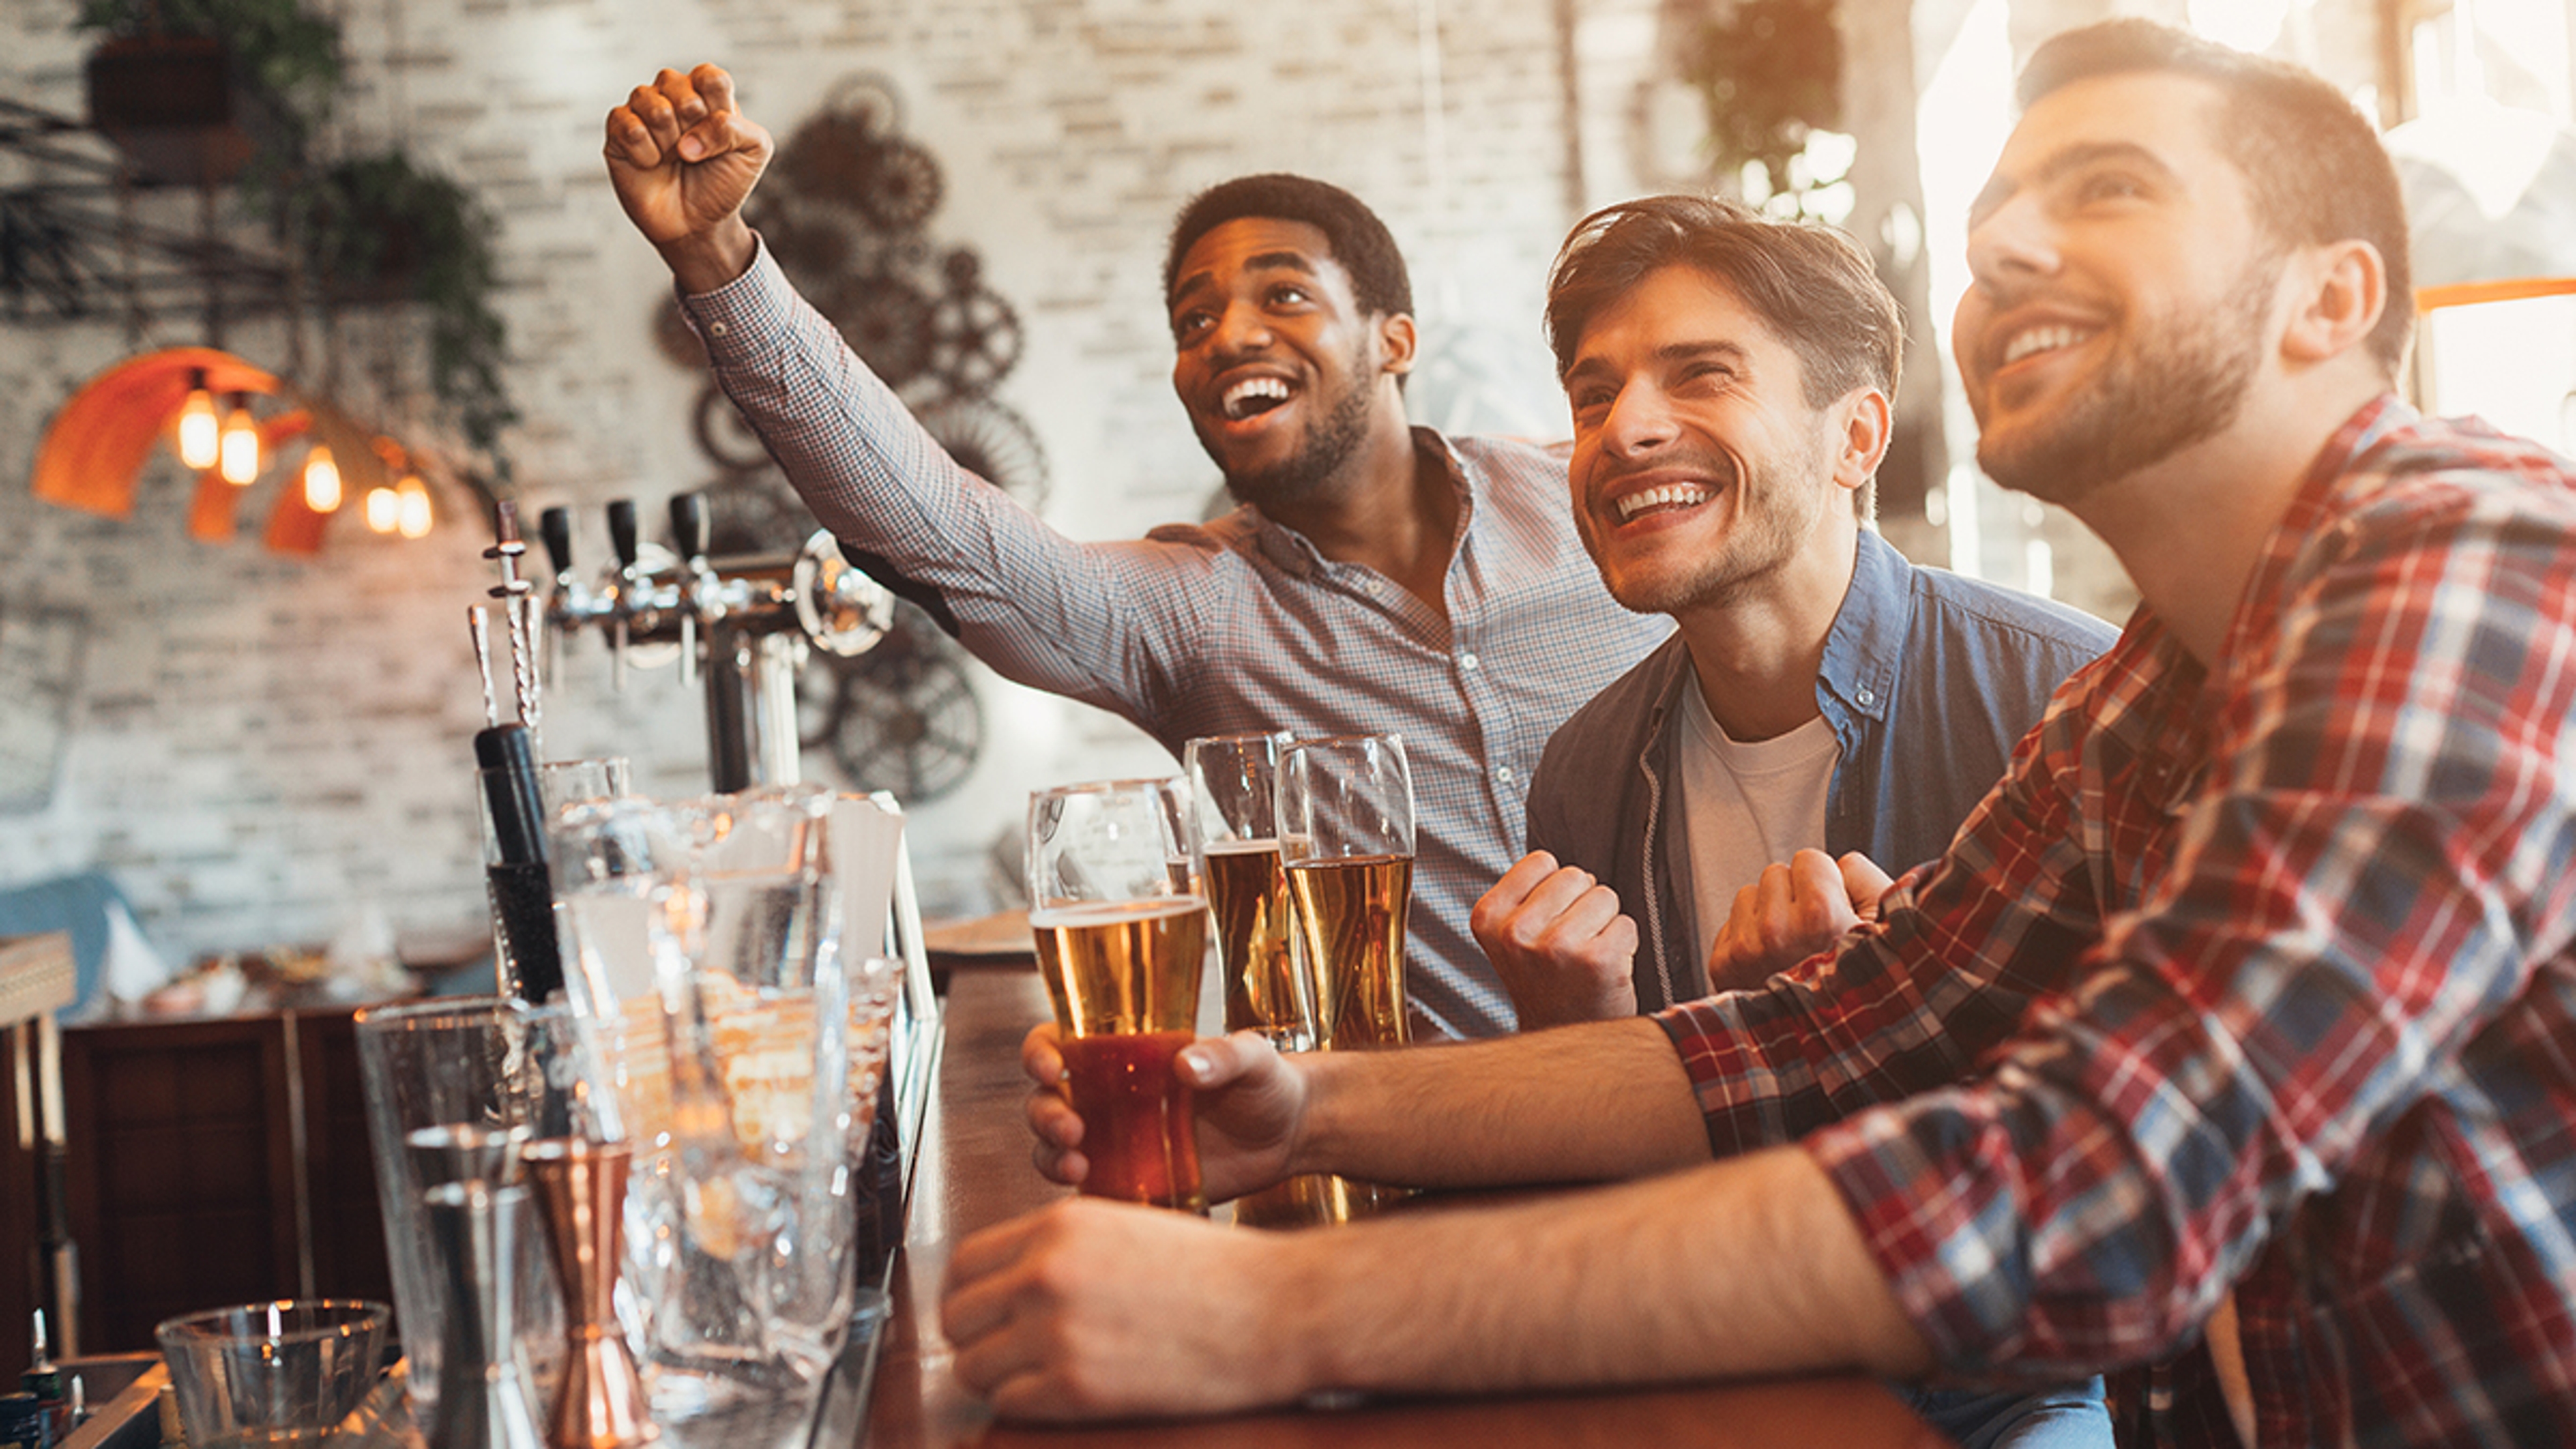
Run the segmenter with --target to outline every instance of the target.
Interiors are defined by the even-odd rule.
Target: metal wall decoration
[[[1024,336],[1016,309],[984,284],[981,258],[971,247],[934,245],[925,228],[944,197],[944,178],[934,155],[902,132],[899,103],[887,80],[862,76],[846,82],[788,137],[747,215],[788,277],[955,460],[1034,510],[1045,501],[1047,474],[1043,448],[1030,424],[991,395],[1022,357]],[[893,631],[874,650],[850,660],[816,654],[799,683],[800,731],[808,748],[828,748],[855,787],[889,790],[908,803],[926,803],[963,783],[983,745],[983,718],[967,675],[969,656],[917,608],[903,604]],[[714,554],[793,549],[813,522],[753,432],[710,377],[700,392],[692,418],[695,439],[718,473],[709,486]],[[704,349],[666,300],[655,331],[663,352],[682,365],[704,367]]]

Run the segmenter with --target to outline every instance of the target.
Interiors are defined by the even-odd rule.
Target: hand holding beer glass
[[[1398,734],[1293,741],[1282,749],[1276,791],[1277,823],[1295,917],[1319,989],[1316,1018],[1319,1046],[1341,1050],[1403,1044],[1408,1040],[1404,959],[1414,842],[1414,802],[1406,753]]]
[[[1202,860],[1187,787],[1179,780],[1094,782],[1033,792],[1029,810],[1027,864],[1031,924],[1041,968],[1054,1006],[1071,1103],[1083,1124],[1082,1150],[1091,1163],[1083,1193],[1204,1212],[1189,1088],[1173,1073],[1174,1057],[1193,1041],[1209,914],[1199,888]]]

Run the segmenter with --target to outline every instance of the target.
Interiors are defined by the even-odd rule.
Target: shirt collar
[[[2316,456],[2287,509],[2266,540],[2263,551],[2239,601],[2223,656],[2230,658],[2256,657],[2261,652],[2245,647],[2268,632],[2274,627],[2281,581],[2328,514],[2338,486],[2360,458],[2396,432],[2420,421],[2420,415],[2393,393],[2385,393],[2362,406],[2341,425]]]
[[[1848,709],[1883,722],[1891,704],[1910,620],[1912,568],[1898,551],[1870,529],[1859,530],[1852,580],[1826,639],[1819,672],[1819,683]]]
[[[1459,497],[1459,524],[1450,555],[1453,570],[1477,521],[1475,502],[1481,479],[1440,433],[1430,427],[1416,425],[1410,430],[1417,454],[1434,454]],[[1328,572],[1335,566],[1306,536],[1253,507],[1248,510],[1253,523],[1255,543],[1272,562],[1300,577],[1310,577]]]

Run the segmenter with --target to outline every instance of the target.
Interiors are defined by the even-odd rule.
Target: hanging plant
[[[209,41],[219,46],[236,85],[259,102],[263,116],[284,126],[283,150],[298,154],[327,118],[343,76],[337,24],[305,12],[297,0],[83,0],[78,22],[82,28],[104,32],[111,40],[101,53],[131,55],[198,47]]]
[[[305,11],[298,0],[83,0],[79,24],[109,35],[100,55],[183,50],[199,55],[217,45],[235,95],[253,101],[258,155],[241,179],[245,200],[268,217],[282,244],[294,251],[325,305],[418,305],[427,323],[430,387],[469,444],[484,455],[495,478],[506,482],[511,469],[498,447],[502,430],[517,417],[504,379],[506,328],[492,301],[498,282],[493,217],[467,188],[395,148],[336,161],[315,153],[344,77],[337,22]]]
[[[1681,77],[1701,94],[1709,128],[1708,148],[1716,174],[1734,179],[1750,165],[1759,165],[1769,192],[1794,196],[1809,183],[1791,163],[1805,151],[1811,131],[1836,129],[1841,125],[1843,53],[1833,0],[1711,0],[1711,12],[1695,27],[1681,60]]]
[[[337,162],[296,189],[289,200],[309,263],[338,297],[356,302],[416,302],[427,314],[431,389],[451,411],[466,441],[491,457],[496,472],[507,479],[508,463],[498,449],[500,431],[517,417],[503,378],[505,324],[490,302],[498,277],[489,215],[471,192],[446,176],[420,168],[400,149]]]

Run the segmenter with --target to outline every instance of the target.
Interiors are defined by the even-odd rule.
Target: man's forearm
[[[1421,1211],[1345,1233],[1304,1235],[1282,1244],[1293,1260],[1275,1280],[1276,1343],[1302,1358],[1301,1375],[1312,1387],[1457,1392],[1625,1384],[1849,1368],[1902,1377],[1929,1366],[1929,1348],[1901,1313],[1831,1182],[1803,1151],[1791,1146],[1641,1182],[1504,1208]]]
[[[1295,1153],[1297,1169],[1332,1171],[1363,1179],[1436,1187],[1598,1181],[1666,1171],[1707,1161],[1708,1139],[1688,1078],[1663,1030],[1647,1019],[1632,1017],[1485,1042],[1370,1053],[1320,1053],[1306,1059],[1311,1099]]]

